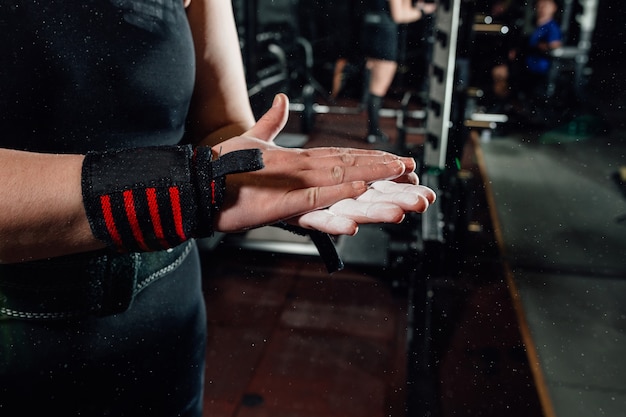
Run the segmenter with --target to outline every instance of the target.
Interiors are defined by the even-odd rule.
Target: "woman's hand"
[[[234,232],[287,220],[292,224],[336,234],[355,234],[359,224],[379,222],[400,222],[407,211],[424,211],[434,199],[434,193],[428,188],[417,185],[417,177],[414,172],[416,162],[411,158],[404,158],[382,151],[347,148],[325,148],[295,149],[279,147],[272,141],[284,126],[288,115],[288,104],[286,96],[278,95],[271,109],[244,135],[227,140],[213,148],[220,153],[227,153],[237,149],[258,148],[262,150],[265,168],[259,171],[230,175],[226,179],[226,199],[216,221],[216,229],[225,232]]]

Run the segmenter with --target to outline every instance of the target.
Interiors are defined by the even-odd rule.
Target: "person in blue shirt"
[[[547,102],[549,98],[548,91],[549,79],[552,62],[549,52],[563,45],[563,36],[555,16],[560,8],[556,0],[536,0],[535,5],[535,26],[531,33],[524,37],[523,41],[519,42],[517,47],[510,49],[508,55],[508,67],[504,74],[504,82],[508,82],[508,96],[515,115],[521,121],[533,124],[543,124],[549,119]]]
[[[531,34],[528,44],[529,49],[529,53],[526,58],[526,68],[531,73],[541,75],[547,75],[550,68],[550,58],[546,56],[548,52],[562,46],[562,35],[559,24],[555,21],[554,17],[558,9],[557,3],[553,0],[538,0],[536,6],[536,28]]]
[[[547,98],[548,79],[552,62],[549,52],[562,46],[562,34],[559,24],[555,21],[555,16],[558,10],[558,5],[555,0],[537,0],[535,7],[536,15],[535,28],[528,38],[523,58],[520,79],[520,93],[527,96],[522,98],[532,106],[531,113],[537,113],[535,107],[544,105]]]

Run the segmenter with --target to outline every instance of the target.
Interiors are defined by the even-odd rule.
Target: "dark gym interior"
[[[522,101],[496,99],[489,72],[497,49],[514,35],[522,37],[532,23],[534,1],[507,1],[509,14],[493,16],[490,1],[437,0],[437,12],[419,22],[400,26],[400,65],[381,111],[381,122],[390,142],[372,144],[365,141],[367,116],[362,107],[364,69],[358,43],[342,75],[341,91],[331,96],[334,66],[332,27],[347,17],[359,22],[358,2],[321,0],[234,0],[235,9],[251,102],[259,116],[268,108],[275,93],[286,92],[291,99],[289,124],[275,141],[286,147],[346,146],[389,150],[416,158],[420,180],[437,191],[438,200],[424,215],[408,215],[400,225],[363,225],[356,236],[333,239],[346,268],[330,275],[311,240],[270,226],[242,234],[218,235],[201,242],[210,333],[207,355],[205,415],[213,417],[343,417],[492,416],[557,417],[623,416],[626,409],[626,310],[622,295],[626,295],[626,127],[624,123],[626,84],[622,66],[625,48],[624,2],[603,0],[560,0],[557,16],[564,34],[563,46],[552,53],[548,98],[541,107]]]

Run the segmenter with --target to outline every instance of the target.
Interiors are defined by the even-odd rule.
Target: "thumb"
[[[251,129],[246,132],[246,136],[251,136],[271,143],[277,135],[285,126],[288,119],[288,107],[289,101],[287,95],[280,93],[275,96],[271,107],[257,122]]]

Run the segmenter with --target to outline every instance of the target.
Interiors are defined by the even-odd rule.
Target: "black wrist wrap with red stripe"
[[[193,150],[191,145],[183,146],[164,146],[88,153],[85,157],[82,170],[82,191],[86,213],[94,236],[123,252],[152,251],[173,247],[191,238],[210,236],[213,232],[213,220],[223,201],[226,186],[225,179],[226,174],[258,170],[263,167],[260,149],[241,150],[228,153],[213,161],[210,147],[199,147]]]

